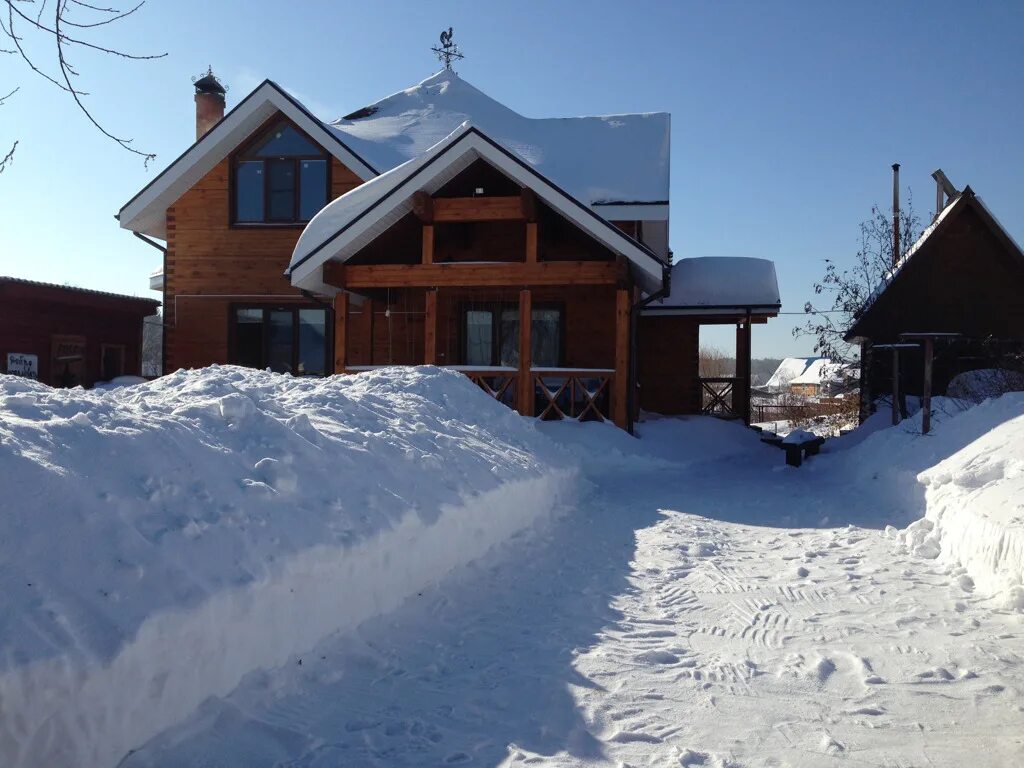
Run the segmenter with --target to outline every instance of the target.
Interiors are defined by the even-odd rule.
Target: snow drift
[[[209,695],[225,695],[252,669],[282,664],[330,633],[345,630],[393,608],[431,582],[550,514],[574,491],[575,471],[561,452],[528,421],[486,396],[460,374],[431,368],[382,370],[357,376],[303,379],[232,367],[213,367],[107,391],[57,390],[21,379],[0,375],[0,485],[5,491],[0,535],[0,765],[106,766],[116,763],[126,752],[188,714]]]
[[[906,545],[919,556],[938,559],[964,571],[958,575],[961,586],[969,590],[977,588],[1000,599],[1009,608],[1024,612],[1024,394],[1014,393],[988,401],[965,412],[945,425],[947,431],[969,428],[976,419],[1004,415],[1005,420],[938,464],[918,475],[918,481],[925,486],[926,516],[908,527],[902,538]]]
[[[967,590],[977,588],[1013,609],[1024,611],[1024,398],[1024,393],[1010,393],[968,407],[966,401],[940,397],[932,400],[933,430],[928,436],[921,435],[921,410],[896,426],[885,426],[889,412],[877,412],[853,434],[829,442],[837,457],[846,466],[835,468],[853,489],[876,496],[880,505],[889,504],[910,514],[925,513],[901,531],[890,526],[889,533],[914,554],[944,563]]]

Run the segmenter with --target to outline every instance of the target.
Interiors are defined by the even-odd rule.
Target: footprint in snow
[[[670,652],[662,650],[652,650],[641,653],[634,657],[634,661],[647,664],[658,664],[662,665],[675,664],[680,661],[679,657]]]

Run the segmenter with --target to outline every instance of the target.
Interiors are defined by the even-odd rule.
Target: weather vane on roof
[[[452,70],[452,60],[460,60],[464,58],[457,44],[453,42],[453,28],[449,27],[447,31],[443,30],[440,34],[440,47],[432,47],[431,49],[443,64],[446,70]]]

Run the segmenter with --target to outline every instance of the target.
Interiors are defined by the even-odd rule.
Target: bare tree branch
[[[809,336],[815,339],[814,352],[837,362],[850,363],[856,359],[856,349],[842,338],[860,315],[871,298],[891,277],[894,263],[893,220],[877,206],[873,206],[871,217],[860,225],[860,244],[853,265],[844,269],[830,259],[825,259],[825,275],[813,287],[815,295],[824,297],[820,304],[810,301],[806,302],[804,310],[808,317],[804,325],[794,328],[793,333],[796,337]],[[908,189],[907,204],[900,212],[901,247],[900,260],[919,236],[920,221],[913,209],[912,198]]]
[[[81,74],[68,58],[69,49],[77,47],[116,57],[132,60],[147,60],[165,57],[166,53],[148,55],[131,53],[68,34],[68,28],[86,31],[111,24],[133,15],[146,3],[142,0],[127,10],[90,4],[81,0],[55,0],[50,7],[51,0],[3,0],[7,6],[6,19],[0,16],[0,30],[14,48],[0,48],[0,52],[19,56],[31,71],[71,96],[77,107],[97,130],[127,151],[142,157],[146,166],[156,155],[134,148],[133,140],[116,135],[106,128],[94,115],[82,99],[90,94],[75,85],[73,79]],[[37,38],[51,37],[55,46],[56,72],[50,73],[37,63],[34,51],[30,54],[25,35]],[[0,172],[8,165],[19,142],[15,141],[10,151],[0,162]],[[42,20],[49,6],[52,14],[52,26]],[[21,9],[34,4],[38,10],[31,16]],[[93,16],[80,19],[72,18],[75,10]]]

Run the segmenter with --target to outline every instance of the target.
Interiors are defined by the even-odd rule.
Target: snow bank
[[[391,369],[328,379],[301,379],[232,367],[213,367],[107,391],[56,390],[22,379],[0,376],[0,485],[7,493],[0,522],[0,760],[3,766],[108,766],[156,733],[181,719],[210,695],[225,695],[252,669],[282,664],[326,636],[389,610],[433,581],[551,513],[574,490],[575,468],[529,421],[488,398],[460,374],[433,368]]]
[[[919,474],[917,479],[925,486],[926,516],[908,527],[901,537],[906,546],[921,557],[934,558],[965,571],[959,574],[960,585],[969,590],[976,588],[1002,599],[1008,607],[1024,612],[1024,395],[1014,393],[987,403],[989,410],[1006,411],[1010,417],[935,466]],[[946,426],[951,430],[969,426],[975,411],[986,409],[981,406],[966,412]]]
[[[974,403],[979,403],[986,399],[999,396],[1007,392],[1024,390],[1024,374],[1016,371],[1001,369],[978,369],[959,374],[953,378],[947,389],[948,396]]]

